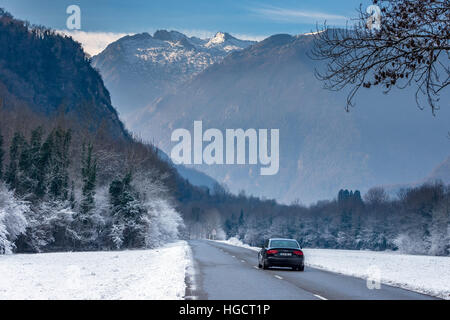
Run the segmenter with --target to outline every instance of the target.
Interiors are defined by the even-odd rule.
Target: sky
[[[88,53],[96,54],[111,42],[127,34],[146,32],[152,33],[160,29],[176,30],[191,36],[207,38],[219,31],[228,32],[237,37],[245,39],[260,40],[271,35],[281,33],[297,34],[310,32],[316,30],[316,23],[322,24],[326,20],[330,26],[343,26],[349,19],[354,18],[361,3],[365,6],[369,5],[368,0],[229,0],[0,0],[0,6],[18,18],[58,30],[67,32],[66,22],[69,15],[65,12],[70,5],[78,5],[81,10],[81,30],[69,33],[82,43]]]

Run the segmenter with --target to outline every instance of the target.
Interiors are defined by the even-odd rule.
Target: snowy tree
[[[21,237],[19,245],[22,252],[36,252],[72,250],[75,246],[75,244],[79,242],[80,238],[76,231],[72,228],[73,218],[76,213],[72,210],[68,201],[59,201],[52,200],[41,202],[33,207],[25,216],[28,222],[28,225],[25,234]]]
[[[161,199],[150,199],[144,204],[148,214],[144,216],[145,234],[145,247],[151,248],[159,246],[171,241],[178,239],[179,229],[183,224],[181,216],[167,200]]]
[[[432,211],[432,222],[430,228],[431,247],[429,254],[434,255],[449,255],[450,243],[449,225],[450,221],[450,197],[448,196]]]
[[[183,219],[171,203],[170,197],[170,193],[164,182],[170,176],[166,175],[162,175],[158,172],[154,170],[141,170],[136,173],[132,183],[134,189],[139,190],[139,194],[144,210],[143,220],[144,228],[142,229],[146,247],[155,247],[174,240],[178,239],[180,228],[184,227]],[[217,225],[219,229],[221,225],[220,221]]]
[[[97,240],[99,226],[96,222],[103,221],[95,214],[95,203],[96,183],[97,163],[93,156],[93,148],[92,144],[88,144],[87,150],[85,145],[83,143],[81,159],[82,165],[81,169],[82,183],[82,187],[81,202],[77,213],[74,220],[74,225],[80,237],[83,246],[89,245],[89,243],[93,244]],[[69,200],[72,207],[75,207],[74,192],[73,190]]]
[[[139,195],[131,185],[132,177],[131,171],[125,175],[124,179],[117,179],[112,182],[109,189],[111,208],[111,213],[113,222],[112,225],[111,237],[117,249],[121,248],[122,246],[127,248],[142,247],[145,242],[145,209],[139,199]]]
[[[30,210],[29,206],[25,203],[16,199],[12,192],[8,189],[4,183],[0,183],[0,254],[5,254],[12,253],[15,247],[14,242],[18,236],[25,232],[27,225],[25,214]]]

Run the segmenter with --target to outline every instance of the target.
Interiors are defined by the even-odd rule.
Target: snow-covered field
[[[107,252],[85,252],[63,253],[0,255],[0,299],[183,299],[185,292],[185,273],[191,262],[190,246],[184,241],[179,241],[160,248],[151,250],[138,250]]]
[[[417,255],[409,255],[392,252],[359,251],[349,250],[317,249],[304,249],[306,265],[317,268],[362,278],[373,277],[379,275],[381,283],[387,284],[439,297],[450,300],[450,257],[421,256]]]
[[[303,249],[305,256],[305,264],[311,267],[366,279],[369,277],[373,279],[379,276],[382,283],[415,291],[431,295],[450,300],[450,257],[421,256],[417,255],[409,255],[392,252],[382,252],[328,249]],[[219,241],[232,245],[239,246],[254,250],[260,250],[260,248],[250,247],[234,237],[226,241]]]

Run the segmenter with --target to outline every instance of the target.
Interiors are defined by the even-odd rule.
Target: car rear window
[[[299,248],[297,241],[293,240],[271,240],[270,245],[270,247],[275,248],[292,248],[296,249]]]

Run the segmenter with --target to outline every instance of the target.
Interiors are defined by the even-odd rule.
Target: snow
[[[411,255],[389,252],[358,251],[350,250],[318,249],[304,249],[306,265],[325,270],[361,278],[368,278],[371,271],[378,270],[380,275],[381,284],[382,283],[450,300],[450,257],[444,257]]]
[[[206,46],[207,47],[208,47],[214,44],[221,44],[225,42],[225,34],[221,32],[217,32],[215,36],[212,38],[210,40]]]
[[[128,64],[137,66],[136,72],[142,70],[149,72],[148,68],[170,67],[172,72],[193,75],[197,74],[204,70],[208,66],[220,61],[229,53],[236,50],[241,50],[255,43],[254,41],[240,40],[232,37],[225,33],[219,32],[212,38],[203,40],[193,37],[189,38],[183,34],[171,30],[170,35],[167,39],[162,40],[156,33],[154,37],[137,35],[119,40]],[[158,31],[162,33],[165,31]]]
[[[27,204],[15,198],[13,192],[9,190],[4,183],[0,183],[0,254],[7,254],[12,253],[14,246],[13,242],[20,234],[24,232],[27,226],[27,222],[25,216],[26,213],[30,210]]]
[[[242,241],[235,237],[233,237],[226,240],[216,240],[214,241],[224,243],[226,244],[241,247],[252,250],[257,251],[261,250],[261,248],[257,247],[253,247],[243,243]]]
[[[304,248],[305,260],[306,266],[365,279],[369,278],[373,279],[374,273],[379,274],[381,283],[414,291],[450,300],[450,257],[445,257],[414,255],[403,254],[390,251],[381,252],[349,250],[325,249],[312,249]],[[217,241],[224,243],[257,251],[261,248],[248,246],[236,238],[231,238],[225,241]]]
[[[191,255],[190,248],[185,241],[177,241],[160,248],[151,250],[139,250],[104,252],[82,252],[6,255],[0,256],[0,299],[14,300],[19,299],[112,299],[156,299],[160,300],[169,299],[183,299],[185,292],[185,278],[186,272],[191,266]]]

